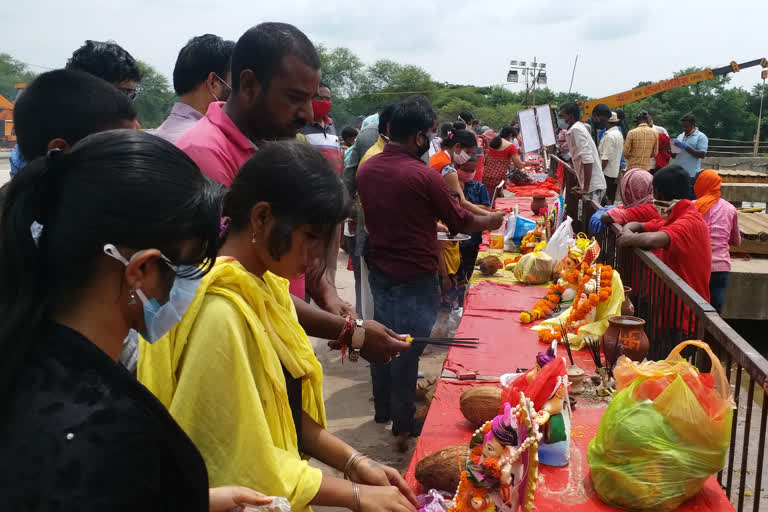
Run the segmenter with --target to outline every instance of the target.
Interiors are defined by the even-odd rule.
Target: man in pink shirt
[[[177,140],[176,145],[194,160],[205,175],[227,187],[231,184],[242,165],[255,153],[260,142],[266,140],[295,138],[299,130],[313,118],[312,99],[316,95],[320,80],[320,61],[312,42],[300,31],[291,25],[280,23],[264,23],[250,29],[237,41],[232,57],[232,93],[227,101],[211,103],[205,116]],[[336,289],[325,275],[317,272],[315,277],[307,280],[306,291],[325,311],[303,302],[305,295],[304,280],[291,282],[291,289],[300,322],[309,335],[329,339],[335,339],[346,332],[344,316],[355,317],[354,309],[339,298]],[[390,355],[408,349],[409,345],[396,338],[393,332],[377,322],[368,321],[355,327],[365,329],[365,342],[375,357]],[[370,360],[363,349],[362,355]]]
[[[697,175],[694,187],[696,198],[695,205],[703,216],[710,232],[712,252],[712,268],[710,280],[710,304],[720,313],[723,307],[731,268],[730,247],[742,245],[738,221],[738,212],[732,204],[721,198],[721,178],[714,170],[706,169]]]

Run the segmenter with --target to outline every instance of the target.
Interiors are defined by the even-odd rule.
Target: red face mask
[[[329,114],[332,106],[332,102],[327,100],[313,100],[312,102],[314,117],[326,118]]]

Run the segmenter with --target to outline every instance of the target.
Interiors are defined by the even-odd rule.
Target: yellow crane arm
[[[6,109],[11,110],[15,109],[14,108],[14,103],[10,101],[1,94],[0,95],[0,110]]]
[[[763,58],[738,64],[734,61],[728,66],[712,69],[708,68],[701,71],[677,77],[637,88],[606,97],[579,103],[584,110],[583,120],[588,119],[596,105],[603,103],[614,109],[626,104],[666,91],[679,87],[693,84],[732,72],[736,72],[743,68],[759,65],[764,68],[768,67],[768,61]]]

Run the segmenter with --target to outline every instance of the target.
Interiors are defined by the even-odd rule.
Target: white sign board
[[[551,146],[556,144],[555,132],[553,127],[551,110],[549,105],[536,106],[536,112],[541,138],[541,142],[543,146]]]
[[[523,148],[525,152],[534,152],[539,150],[541,146],[540,143],[535,111],[532,107],[531,109],[520,111],[518,114],[523,142]]]

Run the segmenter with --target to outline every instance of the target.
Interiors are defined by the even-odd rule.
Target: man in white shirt
[[[669,133],[663,126],[655,125],[654,122],[654,111],[650,109],[647,110],[648,116],[648,123],[649,127],[653,128],[657,133],[667,135],[665,136],[669,137]],[[656,162],[656,158],[652,157],[650,160],[650,169],[653,170],[657,168]]]
[[[597,147],[584,123],[579,121],[581,113],[579,105],[573,101],[561,106],[558,116],[568,128],[566,136],[572,161],[572,165],[579,180],[579,187],[573,191],[599,203],[602,199],[606,189],[606,181],[600,166],[601,159]]]
[[[612,112],[610,117],[607,122],[608,129],[602,137],[600,143],[599,150],[602,166],[602,170],[607,184],[606,199],[608,205],[613,205],[617,188],[620,165],[623,151],[624,140],[619,127],[619,119],[616,112]]]

